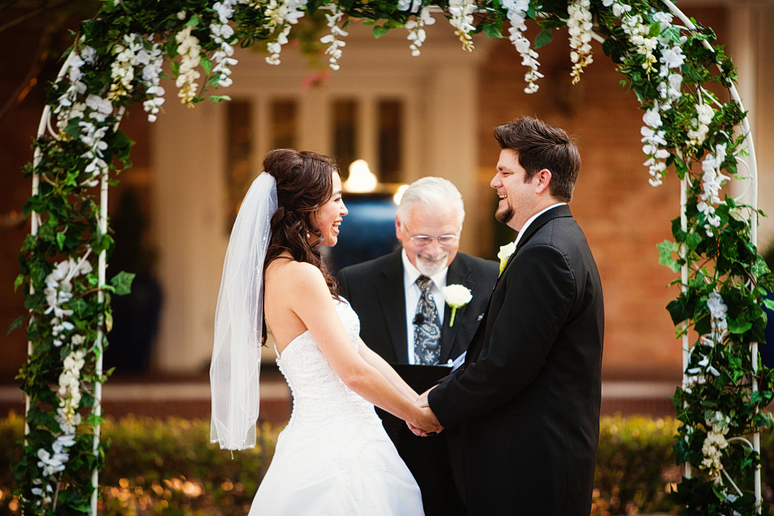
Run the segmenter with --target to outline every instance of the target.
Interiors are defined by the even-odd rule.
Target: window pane
[[[380,182],[393,183],[401,182],[403,169],[403,150],[402,145],[403,123],[403,102],[398,100],[381,100],[378,105],[378,120],[379,126],[378,133],[379,143],[378,148],[379,158],[379,178]]]
[[[358,104],[356,100],[348,99],[333,101],[333,154],[342,172],[343,176],[347,177],[349,165],[358,157],[357,132]]]
[[[253,139],[251,116],[251,101],[233,100],[227,103],[227,165],[226,169],[227,213],[224,227],[226,234],[230,233],[238,211],[239,204],[246,193],[251,181],[251,159]]]
[[[291,148],[295,149],[297,146],[297,118],[298,108],[296,100],[275,100],[271,102],[271,149],[284,148]]]

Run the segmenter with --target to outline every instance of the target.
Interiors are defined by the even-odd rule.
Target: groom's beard
[[[495,217],[498,222],[502,223],[507,225],[509,221],[513,218],[514,214],[514,210],[512,206],[508,205],[503,211],[498,211],[495,213]]]
[[[416,256],[416,267],[423,275],[431,277],[441,272],[446,268],[449,254],[449,252],[445,252],[434,259],[433,258],[418,252]]]

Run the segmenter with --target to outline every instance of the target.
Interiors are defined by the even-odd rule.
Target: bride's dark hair
[[[311,223],[311,216],[332,197],[332,174],[340,171],[331,158],[311,152],[288,149],[276,149],[267,154],[263,163],[263,170],[276,178],[278,207],[271,219],[271,235],[263,270],[287,250],[295,261],[310,263],[320,268],[332,295],[338,298],[336,280],[329,274],[321,257],[319,246],[323,239],[323,234]],[[310,244],[309,240],[312,235],[317,238]]]

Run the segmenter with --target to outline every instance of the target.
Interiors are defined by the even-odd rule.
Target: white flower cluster
[[[198,38],[191,34],[192,27],[188,26],[177,33],[175,37],[178,44],[177,52],[181,57],[179,72],[176,82],[176,87],[180,88],[177,96],[181,99],[181,103],[186,104],[190,103],[196,95],[198,85],[195,81],[202,75],[195,68],[199,66],[201,59],[201,49]]]
[[[722,457],[722,452],[728,445],[725,435],[728,433],[730,420],[729,416],[725,416],[720,412],[715,412],[713,418],[706,420],[706,425],[712,429],[707,432],[707,435],[702,446],[702,451],[704,458],[699,466],[702,469],[706,470],[710,478],[715,480],[715,482],[719,482],[721,473],[723,466],[721,461]]]
[[[603,6],[608,7],[612,7],[613,14],[622,21],[621,28],[629,38],[630,43],[634,46],[636,51],[646,59],[641,67],[648,72],[654,70],[654,65],[657,61],[653,51],[657,48],[658,42],[657,38],[650,36],[650,26],[644,22],[640,14],[630,14],[632,7],[621,0],[603,0]]]
[[[59,378],[59,387],[58,391],[63,403],[57,410],[56,420],[59,424],[62,432],[52,444],[53,454],[44,448],[38,450],[37,455],[40,460],[37,464],[41,471],[43,477],[50,477],[64,470],[69,459],[69,448],[75,444],[76,428],[81,422],[81,417],[78,410],[81,399],[80,382],[80,373],[85,364],[86,351],[79,349],[70,352],[63,362],[63,370]],[[43,479],[37,478],[32,482],[37,486],[31,490],[34,495],[41,497],[37,505],[51,503],[51,496],[54,490],[50,480],[44,485]],[[73,346],[80,346],[86,341],[84,336],[73,336]],[[57,479],[52,479],[55,486]]]
[[[63,361],[63,370],[59,378],[59,388],[58,393],[63,401],[63,405],[60,415],[64,421],[68,426],[75,426],[74,422],[81,399],[80,384],[80,372],[85,364],[85,352],[82,348],[71,352]]]
[[[645,125],[641,128],[643,147],[643,153],[647,155],[648,159],[643,164],[649,167],[650,183],[654,187],[662,184],[663,173],[666,168],[666,164],[663,160],[669,156],[668,151],[659,147],[666,145],[665,134],[665,130],[658,130],[663,124],[659,110],[659,105],[656,101],[653,107],[647,111],[643,116],[643,121]]]
[[[452,17],[448,20],[455,29],[455,33],[459,38],[462,43],[463,49],[471,52],[474,48],[471,33],[476,30],[473,24],[474,19],[472,15],[476,8],[476,3],[472,0],[449,0],[448,10]]]
[[[538,53],[530,47],[530,41],[523,35],[527,28],[525,22],[526,18],[526,14],[529,8],[529,0],[503,0],[502,4],[507,10],[507,16],[510,23],[509,34],[509,39],[522,57],[522,65],[529,69],[525,75],[525,79],[527,86],[524,91],[529,94],[537,92],[539,88],[535,81],[544,76],[539,71]]]
[[[712,236],[712,228],[716,228],[720,227],[721,221],[720,217],[716,214],[714,205],[722,202],[719,196],[719,192],[724,182],[731,179],[721,173],[721,167],[726,157],[726,143],[718,144],[715,148],[715,154],[707,154],[702,162],[702,168],[703,172],[702,181],[702,192],[699,196],[700,200],[696,208],[706,216],[706,223],[704,226],[708,236]]]
[[[221,47],[213,53],[212,60],[216,63],[211,72],[216,79],[216,87],[229,87],[232,83],[230,66],[237,64],[238,61],[232,57],[234,53],[234,49],[228,42],[234,34],[233,28],[228,24],[234,12],[234,6],[238,3],[237,0],[223,0],[214,4],[213,8],[216,12],[218,16],[218,21],[210,24],[210,31],[212,35],[212,40]]]
[[[111,81],[110,91],[108,97],[111,100],[118,100],[133,90],[132,82],[135,76],[134,71],[136,66],[139,64],[137,54],[144,49],[143,38],[137,34],[124,34],[122,42],[116,44],[113,51],[115,55],[114,59],[111,65]]]
[[[569,16],[567,24],[569,30],[571,51],[570,55],[573,66],[571,74],[573,84],[577,84],[580,80],[580,75],[583,71],[583,68],[593,62],[590,43],[592,38],[591,31],[593,27],[592,20],[592,15],[590,11],[590,0],[577,0],[568,5],[568,12]]]
[[[435,23],[435,19],[430,15],[430,7],[428,6],[421,10],[421,12],[411,20],[408,21],[404,26],[409,32],[407,38],[410,42],[410,48],[414,57],[419,56],[421,47],[426,38],[426,33],[424,29],[425,25],[431,25]],[[410,3],[406,0],[401,0],[399,7],[405,3]],[[420,3],[415,0],[414,4]]]
[[[712,332],[706,335],[701,336],[699,345],[693,347],[690,352],[692,357],[696,355],[699,359],[695,366],[686,370],[686,377],[684,378],[682,387],[685,392],[690,394],[694,385],[702,385],[706,383],[706,374],[708,373],[716,377],[720,375],[719,371],[715,367],[710,364],[709,354],[701,352],[705,346],[711,349],[717,344],[721,345],[727,333],[727,312],[728,308],[719,292],[711,292],[708,297],[707,303],[707,307],[710,311]]]
[[[155,122],[161,106],[165,101],[164,97],[165,91],[160,85],[160,77],[165,57],[162,45],[154,42],[149,50],[143,49],[138,55],[138,62],[143,65],[142,74],[142,79],[145,87],[146,99],[143,103],[144,111],[149,113],[148,118],[149,122]]]
[[[327,21],[327,25],[330,29],[331,33],[324,36],[320,39],[321,43],[329,45],[324,54],[330,55],[329,62],[330,69],[339,70],[340,66],[338,62],[342,55],[342,49],[346,43],[338,38],[348,36],[347,32],[340,28],[337,24],[344,15],[344,11],[334,11],[334,14],[325,14]]]
[[[37,453],[38,460],[37,465],[41,470],[43,477],[52,477],[58,473],[61,473],[66,467],[65,465],[69,459],[69,448],[75,444],[75,437],[74,433],[66,433],[62,435],[59,435],[53,443],[51,452],[44,448],[40,448]],[[42,478],[37,478],[32,481],[34,486],[31,490],[32,494],[40,498],[36,502],[36,507],[40,508],[45,504],[51,504],[55,492],[54,488],[58,483],[57,479],[53,478],[49,479],[45,484]]]
[[[61,305],[68,302],[72,299],[72,288],[71,279],[77,274],[86,275],[93,271],[91,264],[84,258],[77,263],[72,259],[65,260],[57,264],[55,268],[46,278],[46,287],[44,291],[48,307],[44,313],[49,314],[53,312],[54,316],[52,323],[59,320],[72,315],[73,311],[63,309]],[[64,327],[63,329],[73,329]]]
[[[698,118],[691,120],[695,127],[688,131],[689,144],[695,147],[699,147],[703,143],[707,136],[710,124],[714,115],[714,109],[707,103],[700,103],[695,106],[697,115]]]
[[[264,6],[258,1],[250,2],[250,5],[262,9],[267,20],[264,26],[272,35],[276,32],[278,28],[282,28],[273,42],[269,42],[267,46],[270,56],[266,57],[266,63],[274,65],[279,65],[282,46],[288,43],[288,36],[292,25],[296,24],[303,15],[307,4],[307,0],[271,0]]]
[[[661,185],[666,164],[664,161],[669,155],[668,151],[659,147],[666,146],[665,131],[659,130],[662,125],[662,114],[672,109],[676,100],[681,97],[682,76],[679,71],[685,60],[681,45],[687,41],[686,37],[680,37],[678,43],[666,36],[664,32],[671,27],[672,15],[664,12],[656,12],[652,14],[653,22],[659,24],[660,34],[655,37],[650,37],[650,25],[644,24],[640,14],[630,15],[631,6],[612,0],[604,0],[603,4],[608,7],[612,6],[613,14],[622,19],[622,28],[628,34],[638,53],[647,57],[643,66],[648,72],[655,70],[654,63],[660,62],[657,87],[659,98],[643,117],[644,125],[641,130],[643,146],[643,152],[648,156],[644,164],[649,170],[649,183],[655,187]],[[653,50],[659,50],[661,57],[657,60]]]
[[[57,116],[57,127],[61,134],[67,126],[71,119],[79,118],[83,118],[87,106],[83,103],[82,96],[87,92],[87,85],[82,81],[83,75],[81,68],[85,65],[94,63],[96,58],[96,50],[90,46],[83,45],[77,53],[75,47],[68,59],[68,67],[65,73],[69,81],[69,85],[66,91],[59,97],[57,106],[53,111]]]

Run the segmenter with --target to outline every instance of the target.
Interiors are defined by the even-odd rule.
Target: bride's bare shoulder
[[[287,287],[290,287],[296,284],[308,284],[311,282],[316,282],[323,278],[322,273],[315,265],[305,262],[300,262],[292,259],[292,257],[282,255],[274,260],[267,266],[266,273],[266,281]]]

